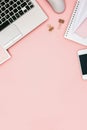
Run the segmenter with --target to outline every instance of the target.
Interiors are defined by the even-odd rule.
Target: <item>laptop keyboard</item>
[[[15,21],[30,10],[34,7],[34,6],[31,0],[0,0],[0,31],[1,31]]]

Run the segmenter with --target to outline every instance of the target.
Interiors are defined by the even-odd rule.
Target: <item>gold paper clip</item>
[[[62,19],[60,19],[58,20],[59,24],[58,29],[62,28],[61,27],[61,24],[64,24],[65,21]]]
[[[53,31],[54,29],[55,28],[51,25],[48,25],[48,29],[49,27],[48,31]]]

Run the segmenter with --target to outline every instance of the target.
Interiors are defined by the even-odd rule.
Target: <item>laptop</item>
[[[35,0],[0,0],[0,45],[4,47],[3,48],[7,49],[13,45],[22,38],[38,26],[42,23],[47,20],[48,17],[47,16]]]

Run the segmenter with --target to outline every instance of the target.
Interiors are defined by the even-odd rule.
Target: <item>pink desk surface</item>
[[[9,49],[9,51],[12,57],[9,61],[4,64],[0,66],[0,130],[87,130],[87,81],[83,81],[81,77],[81,73],[78,59],[77,55],[77,51],[80,49],[86,48],[85,47],[68,40],[64,39],[63,36],[69,20],[74,6],[76,1],[77,0],[66,0],[66,6],[67,4],[66,10],[62,15],[55,14],[48,4],[47,4],[45,0],[37,0],[46,12],[50,19],[42,25],[27,36],[15,45]],[[61,26],[61,30],[58,30],[58,22],[57,22],[59,18],[65,19],[65,24]],[[48,32],[47,24],[52,24],[55,28],[53,32]]]

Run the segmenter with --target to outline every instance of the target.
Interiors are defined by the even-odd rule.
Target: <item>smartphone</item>
[[[81,68],[82,73],[82,77],[85,81],[87,78],[87,49],[83,50],[78,51],[78,54]]]

